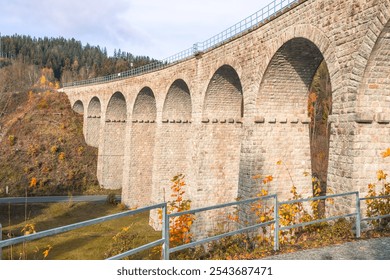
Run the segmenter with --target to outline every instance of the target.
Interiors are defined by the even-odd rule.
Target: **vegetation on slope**
[[[30,66],[29,71],[31,74],[42,68],[49,68],[53,70],[54,78],[63,83],[77,80],[81,80],[103,76],[125,71],[133,67],[138,67],[156,61],[146,56],[136,56],[130,53],[119,50],[115,50],[113,56],[108,56],[106,49],[98,46],[92,46],[88,44],[83,46],[81,42],[74,39],[56,38],[38,38],[16,34],[12,36],[4,36],[1,38],[2,46],[2,56],[12,59],[0,60],[0,68],[8,66],[16,61],[18,61]],[[5,91],[1,89],[1,83],[0,82],[0,92]]]
[[[82,128],[82,117],[73,111],[65,94],[56,91],[54,81],[50,82],[53,73],[48,69],[43,69],[41,77],[36,85],[27,91],[4,93],[0,95],[0,156],[0,196],[5,196],[8,188],[8,196],[43,195],[78,194],[84,192],[88,187],[97,185],[96,173],[97,163],[97,149],[87,146],[83,137]]]

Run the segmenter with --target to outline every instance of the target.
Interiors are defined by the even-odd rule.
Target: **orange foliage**
[[[31,188],[36,187],[37,183],[37,178],[33,177],[30,182],[30,186]]]
[[[195,216],[191,214],[187,214],[176,217],[170,219],[170,225],[169,229],[171,246],[176,246],[187,243],[191,242],[192,237],[192,233],[190,231],[192,225],[195,219]],[[167,210],[168,214],[182,212],[190,210],[191,206],[191,201],[183,199],[183,195],[185,194],[184,188],[186,184],[185,185],[184,179],[185,175],[179,174],[171,180],[173,184],[171,187],[172,194],[171,195],[172,201],[168,202],[168,208]],[[162,210],[159,211],[160,221],[162,218]]]

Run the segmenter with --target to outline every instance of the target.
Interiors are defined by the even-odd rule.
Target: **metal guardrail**
[[[195,43],[192,48],[189,48],[160,61],[155,62],[123,72],[106,76],[80,81],[76,81],[62,84],[64,88],[69,87],[103,83],[135,76],[162,69],[173,64],[192,57],[200,53],[205,52],[220,45],[225,43],[233,38],[243,34],[243,33],[264,23],[282,11],[283,9],[291,7],[292,4],[302,2],[302,0],[275,0],[260,10],[220,33],[202,42]]]
[[[269,195],[267,196],[259,197],[240,201],[223,204],[191,210],[167,215],[167,220],[174,217],[208,211],[209,210],[214,210],[222,208],[244,204],[248,204],[256,202],[260,200],[265,200],[274,199],[274,211],[275,215],[273,220],[261,223],[246,227],[236,230],[210,237],[200,240],[182,245],[173,248],[169,248],[169,243],[165,248],[165,256],[169,257],[170,253],[176,252],[182,250],[194,247],[209,242],[218,240],[222,238],[242,233],[247,231],[274,224],[276,229],[278,227],[277,210],[277,195]],[[169,228],[167,234],[169,239]],[[167,224],[169,225],[169,221]]]
[[[167,204],[165,203],[155,205],[134,210],[131,210],[98,218],[93,219],[69,225],[47,230],[28,235],[18,237],[1,241],[2,233],[0,223],[0,252],[3,247],[19,244],[28,241],[30,241],[67,232],[73,230],[100,223],[120,218],[137,214],[155,209],[162,208],[164,213],[166,210]],[[166,243],[169,239],[166,238],[164,230],[162,233],[162,238],[158,240],[142,246],[138,248],[125,252],[119,255],[114,256],[108,259],[120,259],[125,257],[147,249]],[[0,253],[0,261],[2,256]],[[167,255],[162,257],[167,258]]]
[[[350,193],[337,194],[325,196],[314,197],[303,199],[285,201],[279,203],[279,205],[288,204],[293,204],[303,202],[315,201],[320,200],[325,200],[331,198],[351,196],[353,195],[356,196],[356,212],[354,213],[347,214],[329,217],[328,218],[320,219],[308,222],[296,224],[288,226],[280,227],[277,231],[287,230],[289,229],[307,226],[313,224],[325,222],[342,218],[351,217],[355,216],[356,218],[355,224],[356,228],[356,237],[360,239],[360,232],[361,234],[360,225],[361,218],[360,209],[360,203],[359,192],[348,192]]]
[[[371,197],[359,198],[359,192],[347,192],[349,193],[335,194],[331,195],[279,202],[276,194],[239,201],[196,209],[182,212],[167,214],[167,203],[158,204],[134,210],[127,211],[70,225],[48,230],[25,236],[18,237],[1,241],[2,235],[2,227],[0,223],[0,260],[2,247],[13,245],[54,235],[95,224],[156,209],[162,208],[162,238],[147,244],[120,254],[107,259],[109,260],[117,260],[157,246],[162,244],[162,258],[168,260],[171,253],[190,248],[226,237],[274,224],[274,251],[279,250],[279,232],[285,230],[338,219],[348,217],[356,217],[355,224],[356,231],[355,232],[356,237],[359,238],[361,233],[361,222],[366,221],[390,217],[390,213],[385,215],[362,218],[360,205],[361,201],[372,199],[390,198],[390,195]],[[169,220],[175,217],[218,209],[227,207],[253,203],[262,200],[269,200],[274,199],[274,215],[273,220],[249,226],[236,230],[210,237],[172,248],[169,247]],[[339,197],[347,197],[350,196],[355,196],[355,202],[356,212],[347,214],[334,216],[309,222],[302,223],[281,227],[279,225],[279,209],[280,205],[329,199]]]
[[[67,202],[71,201],[72,202],[107,202],[107,195],[84,195],[82,196],[40,196],[32,197],[34,196],[26,197],[0,197],[0,205],[9,203],[13,204],[28,203],[48,203]],[[115,201],[121,201],[121,195],[115,195]]]
[[[390,217],[390,213],[385,215],[380,215],[376,216],[368,217],[361,219],[361,221],[369,221],[379,219],[385,218],[389,218]],[[370,200],[374,199],[389,198],[390,198],[390,195],[382,195],[384,196],[380,196],[370,197],[360,198],[360,201]]]
[[[314,197],[278,202],[277,195],[272,195],[235,202],[214,206],[207,207],[178,213],[170,214],[166,220],[170,218],[188,214],[194,214],[200,212],[231,206],[247,203],[252,203],[262,199],[268,199],[273,198],[275,199],[274,208],[274,219],[270,221],[246,227],[238,230],[207,238],[172,248],[169,248],[169,244],[166,245],[165,250],[166,250],[165,255],[169,257],[170,253],[190,248],[226,237],[241,233],[261,227],[267,226],[275,223],[274,238],[274,250],[278,251],[280,247],[279,244],[279,235],[280,231],[301,227],[348,217],[355,217],[355,227],[356,229],[355,234],[358,239],[361,235],[361,223],[362,221],[378,219],[390,217],[390,214],[361,219],[361,213],[360,202],[363,200],[372,199],[385,198],[390,196],[383,196],[364,198],[359,198],[359,192],[347,192],[349,193],[336,194],[325,196]],[[280,205],[321,200],[340,197],[347,197],[349,196],[355,196],[355,212],[347,214],[334,216],[322,219],[318,219],[310,222],[301,223],[282,227],[279,226],[279,209]],[[169,239],[169,229],[166,235]]]

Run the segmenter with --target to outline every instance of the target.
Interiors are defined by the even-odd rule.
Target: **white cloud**
[[[38,37],[59,37],[72,38],[94,45],[106,46],[111,53],[115,48],[141,55],[147,55],[158,58],[164,58],[182,50],[191,47],[193,43],[205,40],[265,6],[270,0],[189,0],[185,1],[173,0],[110,0],[59,0],[55,1],[47,0],[0,0],[1,14],[0,20],[1,32],[8,35],[16,33]]]

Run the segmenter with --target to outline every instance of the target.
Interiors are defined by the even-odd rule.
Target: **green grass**
[[[148,225],[149,213],[145,212],[137,215],[122,218],[75,230],[65,233],[28,242],[25,246],[24,252],[27,252],[27,259],[43,259],[43,252],[49,244],[52,247],[46,259],[59,260],[95,260],[104,259],[111,256],[106,254],[113,248],[114,242],[113,237],[120,232],[122,228],[130,226],[130,231],[134,240],[131,242],[138,246],[161,238],[161,232],[156,232]],[[27,221],[25,221],[25,205],[19,205],[0,205],[0,222],[3,226],[3,239],[6,239],[9,232],[14,237],[23,235],[22,230],[26,223],[34,225],[37,232],[49,229],[95,218],[120,212],[120,207],[102,203],[70,203],[40,204],[27,205]],[[23,258],[23,245],[18,245],[12,247],[12,259],[18,259]],[[3,248],[3,259],[11,259],[11,248]],[[135,256],[136,259],[142,259],[149,258],[150,252],[144,252]]]

